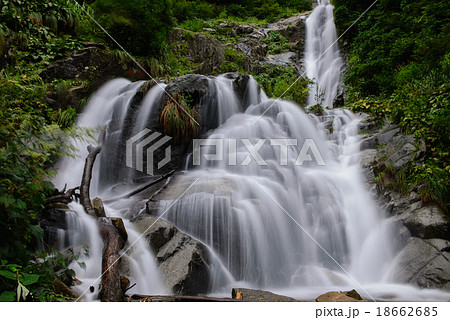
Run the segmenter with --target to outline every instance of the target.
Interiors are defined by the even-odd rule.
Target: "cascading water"
[[[209,133],[208,141],[222,141],[223,161],[202,161],[197,167],[192,164],[193,156],[188,157],[187,169],[169,185],[172,198],[160,201],[159,214],[185,232],[205,243],[212,254],[210,293],[229,295],[231,287],[242,286],[267,289],[302,299],[310,299],[326,291],[356,288],[365,298],[382,298],[389,294],[389,299],[421,300],[442,298],[442,293],[422,291],[411,286],[393,284],[389,277],[394,257],[389,226],[382,218],[366,189],[359,165],[358,119],[351,112],[344,110],[327,110],[321,118],[308,115],[291,102],[269,100],[251,77],[241,104],[234,91],[232,80],[225,76],[207,79],[213,95],[204,97],[204,104],[214,105],[214,114],[202,115],[206,121],[220,126]],[[131,101],[143,84],[120,79],[109,82],[92,97],[77,125],[92,128],[107,127],[101,155],[94,168],[92,196],[111,196],[118,184],[123,183],[127,192],[128,183],[137,181],[129,168],[123,168],[123,139],[140,131],[148,125],[155,105],[159,105],[166,85],[153,86],[137,109]],[[315,79],[321,95],[313,89],[308,100],[309,105],[320,103],[331,108],[338,87],[342,62],[337,44],[330,46],[336,39],[332,6],[321,0],[308,19],[305,58],[309,78]],[[123,199],[106,207],[107,215],[123,217],[129,236],[129,244],[136,242],[124,258],[128,260],[132,279],[138,285],[131,291],[145,294],[165,294],[169,291],[162,286],[152,251],[127,219],[126,212],[135,199]],[[70,204],[76,215],[70,215],[69,246],[89,245],[89,257],[83,256],[78,260],[86,263],[86,271],[74,262],[73,267],[83,284],[78,287],[79,292],[85,292],[100,275],[102,242],[98,235],[96,222],[84,213],[80,204]],[[55,185],[60,188],[66,183],[71,187],[79,185],[87,144],[81,142],[79,158],[63,160]],[[200,154],[214,154],[213,147],[205,147]],[[97,291],[84,295],[87,300],[95,299]]]
[[[80,116],[76,126],[93,129],[107,128],[103,149],[103,154],[95,166],[92,181],[91,196],[102,196],[110,189],[104,187],[106,182],[102,180],[102,175],[111,175],[122,178],[126,175],[110,172],[112,160],[120,142],[123,127],[136,93],[144,82],[133,83],[124,79],[115,79],[103,86],[90,100],[84,112]],[[81,283],[73,288],[80,294],[84,294],[82,298],[88,301],[96,299],[98,291],[99,278],[101,274],[101,267],[103,243],[98,231],[97,221],[85,213],[81,205],[77,203],[70,203],[70,207],[75,214],[70,214],[66,217],[69,226],[65,237],[70,239],[66,245],[81,253],[80,258],[69,266],[74,270]],[[170,293],[162,284],[159,276],[155,259],[147,243],[123,215],[123,211],[112,206],[105,206],[106,216],[117,217],[122,217],[129,237],[128,242],[134,245],[121,259],[126,260],[130,270],[130,280],[137,283],[136,287],[131,289],[129,293],[164,294]],[[58,176],[53,180],[56,186],[61,187],[65,184],[72,188],[79,185],[86,155],[88,142],[82,141],[73,144],[80,150],[76,158],[65,158],[62,162],[58,171]],[[148,112],[161,96],[165,85],[162,84],[151,89],[143,102],[138,119],[149,116]],[[145,123],[138,122],[136,126],[145,126]]]
[[[147,93],[137,108],[133,102],[137,93],[144,82],[133,83],[124,79],[116,79],[107,83],[93,95],[77,123],[78,127],[93,129],[98,133],[104,130],[102,146],[102,150],[94,167],[91,188],[91,197],[99,196],[104,199],[119,197],[117,190],[127,193],[129,185],[119,186],[123,183],[133,183],[135,179],[133,171],[121,164],[124,147],[124,138],[145,129],[152,120],[154,106],[159,104],[165,89],[165,84],[154,85]],[[97,222],[85,213],[81,205],[77,203],[70,203],[72,211],[67,214],[68,229],[60,237],[63,249],[71,246],[81,257],[70,265],[82,283],[73,288],[88,301],[96,299],[98,292],[98,282],[101,272],[101,261],[103,244],[98,232]],[[122,258],[129,265],[131,281],[138,284],[128,293],[155,294],[168,294],[169,290],[163,287],[156,265],[155,258],[147,243],[128,220],[127,210],[136,202],[132,197],[105,206],[107,216],[122,217],[129,237],[128,242],[130,248]],[[218,124],[225,122],[232,114],[240,112],[243,108],[234,91],[232,80],[223,76],[208,79],[209,85],[215,88],[214,102],[217,106],[218,112],[210,122]],[[88,141],[70,141],[79,150],[75,158],[66,158],[59,164],[58,173],[53,182],[57,187],[62,188],[66,183],[69,188],[79,186],[84,166],[84,160],[87,155]],[[250,102],[257,103],[266,98],[264,93],[260,92],[255,80],[251,77],[246,95]],[[210,100],[203,103],[209,104]],[[90,290],[91,285],[94,290]]]
[[[314,80],[314,84],[310,88],[310,94],[308,98],[308,105],[321,104],[328,107],[332,107],[338,88],[342,71],[343,63],[338,46],[336,28],[334,22],[333,7],[328,0],[319,0],[317,5],[306,21],[306,32],[304,61],[306,72],[306,76],[310,79]]]

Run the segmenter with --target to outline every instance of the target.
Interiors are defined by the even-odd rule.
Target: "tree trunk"
[[[89,153],[86,159],[80,189],[80,201],[84,208],[87,213],[92,216],[96,218],[97,217],[96,212],[92,205],[90,198],[90,186],[92,174],[93,165],[97,156],[101,150],[101,146],[94,147],[88,146]]]
[[[124,247],[124,242],[117,229],[108,219],[99,219],[99,229],[104,245],[102,255],[102,275],[99,295],[99,299],[104,302],[116,302],[125,301],[125,299],[121,285],[121,279],[119,271],[119,261],[120,257],[119,253],[120,249]]]

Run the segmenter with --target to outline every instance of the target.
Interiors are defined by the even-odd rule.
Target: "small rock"
[[[98,217],[106,217],[104,206],[102,200],[99,198],[97,197],[92,200],[92,205],[94,209],[97,216]]]
[[[251,289],[239,288],[232,288],[232,299],[240,299],[247,302],[296,302],[297,300],[293,298],[281,295],[275,294],[271,292],[267,291]]]
[[[123,218],[110,218],[111,221],[114,227],[118,230],[119,234],[125,243],[127,241],[128,237],[128,235],[122,219]]]
[[[216,32],[216,30],[211,28],[203,28],[203,30],[204,32],[208,32],[212,34],[215,34]]]
[[[55,293],[58,293],[68,297],[74,298],[78,298],[78,295],[65,284],[62,281],[55,277],[53,281],[53,288]]]
[[[124,276],[120,276],[120,282],[122,283],[120,283],[122,291],[125,292],[128,288],[130,284],[130,280],[126,277]]]
[[[326,293],[321,295],[315,299],[318,302],[367,302],[367,300],[363,300],[361,296],[354,290],[342,292],[334,291],[328,292]]]

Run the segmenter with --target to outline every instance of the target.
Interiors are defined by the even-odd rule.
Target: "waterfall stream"
[[[184,172],[176,177],[169,187],[172,193],[182,195],[188,186],[196,181],[185,195],[161,201],[158,214],[184,232],[203,242],[213,252],[210,294],[229,296],[232,287],[240,286],[269,290],[302,299],[311,299],[326,291],[355,289],[366,299],[435,299],[441,295],[436,291],[420,290],[408,285],[394,284],[390,276],[395,253],[392,248],[392,230],[367,191],[359,162],[358,118],[349,111],[341,109],[326,110],[322,117],[310,116],[294,103],[267,99],[252,77],[248,83],[244,101],[242,106],[229,79],[221,76],[209,79],[210,85],[216,87],[217,116],[220,126],[209,133],[208,138],[223,141],[224,161],[204,161],[198,166],[188,163]],[[90,128],[107,127],[107,137],[100,157],[94,169],[91,197],[107,195],[115,184],[130,180],[130,170],[120,170],[115,163],[124,129],[138,132],[145,127],[153,106],[158,105],[166,85],[156,85],[147,93],[137,111],[131,107],[133,98],[143,83],[117,79],[104,85],[90,100],[77,125]],[[326,1],[321,1],[306,21],[305,65],[308,77],[317,81],[308,99],[308,105],[320,103],[331,108],[339,83],[343,64],[336,41],[336,32],[333,20],[333,7]],[[71,245],[89,244],[89,255],[81,258],[86,264],[86,271],[74,262],[73,267],[83,284],[75,288],[81,293],[87,291],[100,274],[102,244],[94,220],[84,214],[80,205],[75,203],[70,205],[76,214],[72,216]],[[161,282],[155,259],[147,243],[141,238],[126,255],[136,287],[131,291],[143,294],[169,294]],[[71,187],[79,185],[86,154],[86,143],[77,143],[81,154],[75,159],[65,159],[60,165],[59,173],[54,182],[59,189],[66,183]],[[140,236],[124,214],[133,199],[117,203],[106,206],[107,215],[123,217],[132,244]],[[258,147],[259,160],[249,152],[249,145]],[[130,129],[127,119],[137,112],[137,120]],[[95,299],[96,292],[85,294],[85,300]],[[290,141],[283,150],[280,141]],[[209,148],[203,148],[202,153],[213,153]]]

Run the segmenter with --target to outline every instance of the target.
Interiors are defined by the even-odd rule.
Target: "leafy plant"
[[[268,54],[278,54],[284,52],[288,49],[288,40],[277,31],[271,30],[269,30],[269,37],[263,39],[263,42],[269,45],[268,50]]]
[[[185,143],[191,141],[196,136],[199,119],[198,112],[193,108],[195,107],[189,105],[184,97],[180,93],[172,96],[175,101],[169,100],[162,110],[160,120],[163,126],[165,134],[171,136],[176,143]]]
[[[256,80],[268,97],[277,98],[282,97],[282,99],[291,100],[295,102],[301,106],[305,106],[307,97],[309,90],[308,86],[311,82],[309,80],[299,79],[299,76],[293,68],[274,66],[267,66],[266,70],[267,71],[254,76]]]

